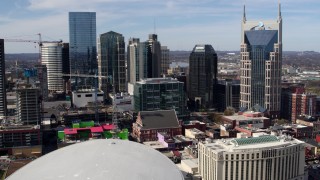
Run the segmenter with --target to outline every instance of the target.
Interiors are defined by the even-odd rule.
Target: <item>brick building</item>
[[[168,134],[170,136],[181,135],[181,126],[179,122],[175,111],[173,110],[161,110],[159,111],[140,111],[138,114],[137,119],[135,123],[133,123],[132,130],[133,128],[132,136],[139,142],[150,141],[154,141],[158,140],[157,133],[160,132],[164,132]]]

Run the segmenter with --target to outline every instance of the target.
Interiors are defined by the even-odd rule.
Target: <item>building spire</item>
[[[278,0],[278,18],[281,19],[281,5],[280,0]]]
[[[245,5],[244,3],[243,10],[243,21],[246,21],[246,16]]]

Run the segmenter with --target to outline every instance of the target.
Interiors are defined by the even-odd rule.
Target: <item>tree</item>
[[[231,115],[235,114],[235,109],[232,107],[227,107],[224,112],[224,115],[227,116],[233,116]]]

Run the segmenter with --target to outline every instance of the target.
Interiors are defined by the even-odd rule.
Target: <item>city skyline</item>
[[[158,34],[159,40],[173,50],[192,50],[194,44],[212,44],[217,51],[222,50],[227,50],[238,51],[241,37],[239,33],[241,24],[242,8],[244,1],[237,1],[227,2],[219,0],[204,0],[200,2],[180,0],[176,1],[165,0],[160,2],[156,1],[136,0],[125,0],[121,1],[109,0],[78,1],[74,0],[66,1],[58,0],[54,1],[46,0],[18,0],[12,1],[1,2],[0,13],[0,17],[1,38],[10,39],[38,39],[36,33],[42,33],[44,40],[62,40],[68,43],[68,12],[75,11],[83,12],[88,11],[97,13],[97,36],[103,32],[112,31],[118,32],[124,35],[126,43],[130,37],[140,38],[144,42],[146,35],[154,33]],[[318,44],[320,38],[317,33],[320,29],[320,27],[314,23],[320,12],[316,11],[320,4],[320,1],[314,0],[301,1],[295,0],[282,0],[282,14],[284,18],[283,31],[284,35],[283,40],[283,51],[289,51],[293,50],[298,51],[309,50],[320,51]],[[278,0],[271,1],[263,0],[256,1],[252,0],[246,0],[245,4],[247,9],[248,19],[275,19],[277,16],[277,10]],[[6,53],[21,53],[28,52],[37,53],[38,50],[33,43],[6,43]]]

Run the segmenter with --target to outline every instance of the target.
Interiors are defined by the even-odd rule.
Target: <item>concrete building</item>
[[[72,94],[72,101],[74,106],[78,108],[85,107],[89,104],[87,103],[93,103],[97,101],[97,103],[102,103],[104,100],[103,95],[104,97],[104,92],[100,91],[96,92],[98,93],[96,95],[95,89],[80,89],[76,91],[73,91]],[[94,96],[98,95],[97,96],[97,97]]]
[[[264,180],[268,179],[279,180],[289,179],[292,180],[299,180],[304,179],[305,150],[303,142],[288,136],[271,136],[264,136],[248,138],[225,139],[219,140],[215,140],[212,142],[200,142],[199,145],[198,155],[199,161],[199,172],[203,179],[204,180],[219,180],[223,179],[228,180],[240,180],[244,179],[249,180],[255,180],[259,179]]]
[[[138,38],[130,38],[129,41],[127,48],[127,81],[133,86],[135,83],[136,82],[140,80],[140,78],[145,78],[146,76],[146,71],[144,66],[141,65],[145,64],[147,64],[143,61],[145,56],[143,55],[147,52],[143,53],[141,52],[143,43],[140,43],[140,39]],[[130,93],[130,90],[127,91]]]
[[[41,63],[42,65],[46,65],[47,71],[47,75],[48,91],[51,92],[64,91],[64,82],[62,72],[63,74],[63,44],[60,42],[52,42],[48,43],[42,43],[41,50]]]
[[[279,118],[280,116],[281,90],[282,51],[282,20],[280,7],[280,3],[279,6],[278,19],[274,21],[269,20],[261,21],[247,21],[246,17],[245,8],[243,14],[241,36],[241,48],[240,53],[241,57],[240,64],[241,64],[240,71],[240,107],[245,107],[250,108],[258,104],[262,107],[268,110],[272,119]]]
[[[111,89],[110,84],[111,82],[116,93],[121,92],[126,92],[126,78],[125,55],[125,44],[123,35],[112,31],[105,33],[100,35],[98,43],[98,66],[99,76],[103,76],[110,77],[110,79],[106,78],[99,78],[99,87],[102,91],[107,92]]]
[[[136,112],[141,111],[167,110],[174,109],[180,119],[186,115],[185,108],[185,94],[183,88],[183,83],[171,78],[149,78],[147,79],[143,79],[140,81],[135,83],[134,90],[134,108]]]
[[[40,124],[41,120],[41,111],[40,107],[41,103],[40,98],[40,91],[38,88],[28,87],[28,85],[20,87],[16,90],[17,102],[17,118],[18,122],[20,122],[26,125],[29,125]]]
[[[7,105],[6,104],[6,86],[5,69],[5,57],[4,44],[4,40],[2,39],[0,39],[0,116],[2,119],[5,115],[6,116]]]
[[[158,140],[157,133],[160,132],[165,132],[170,136],[181,135],[181,125],[180,125],[175,112],[174,110],[161,110],[157,111],[140,111],[138,114],[137,119],[135,123],[133,123],[132,130],[133,128],[132,136],[137,139],[137,141],[141,142],[150,141],[154,141]]]
[[[149,34],[149,38],[146,42],[148,46],[148,51],[147,70],[147,78],[156,78],[161,76],[161,61],[162,57],[161,52],[161,45],[159,41],[158,42],[158,38],[157,34]]]
[[[87,179],[102,180],[106,179],[119,180],[123,180],[127,179],[134,180],[150,179],[157,180],[184,180],[182,173],[175,164],[159,152],[146,146],[135,142],[115,139],[100,139],[80,143],[56,150],[36,160],[17,171],[8,178],[8,180],[19,180],[28,178],[29,179],[44,179],[44,177],[54,179],[68,180],[75,179]]]
[[[127,93],[118,93],[114,95],[111,95],[112,103],[116,106],[118,111],[120,112],[129,111],[133,111],[134,109],[133,96]]]
[[[169,68],[169,61],[170,49],[167,48],[167,46],[161,46],[161,73],[162,75],[166,75],[169,73],[167,72]]]
[[[213,86],[217,80],[217,63],[218,59],[215,51],[211,45],[196,45],[190,55],[189,60],[189,81],[188,88],[189,86],[188,95],[189,100],[195,102],[199,101],[198,104],[202,107],[212,107],[213,101]]]
[[[96,12],[69,12],[69,47],[70,69],[70,74],[80,74],[89,75],[87,74],[95,75],[98,71],[96,47],[97,46],[96,39]],[[79,85],[94,85],[94,79],[75,77],[71,77],[73,85],[73,91]]]
[[[37,69],[37,73],[39,82],[40,94],[42,98],[42,100],[45,100],[45,102],[48,98],[48,75],[47,66],[45,65],[36,65],[35,68]]]

